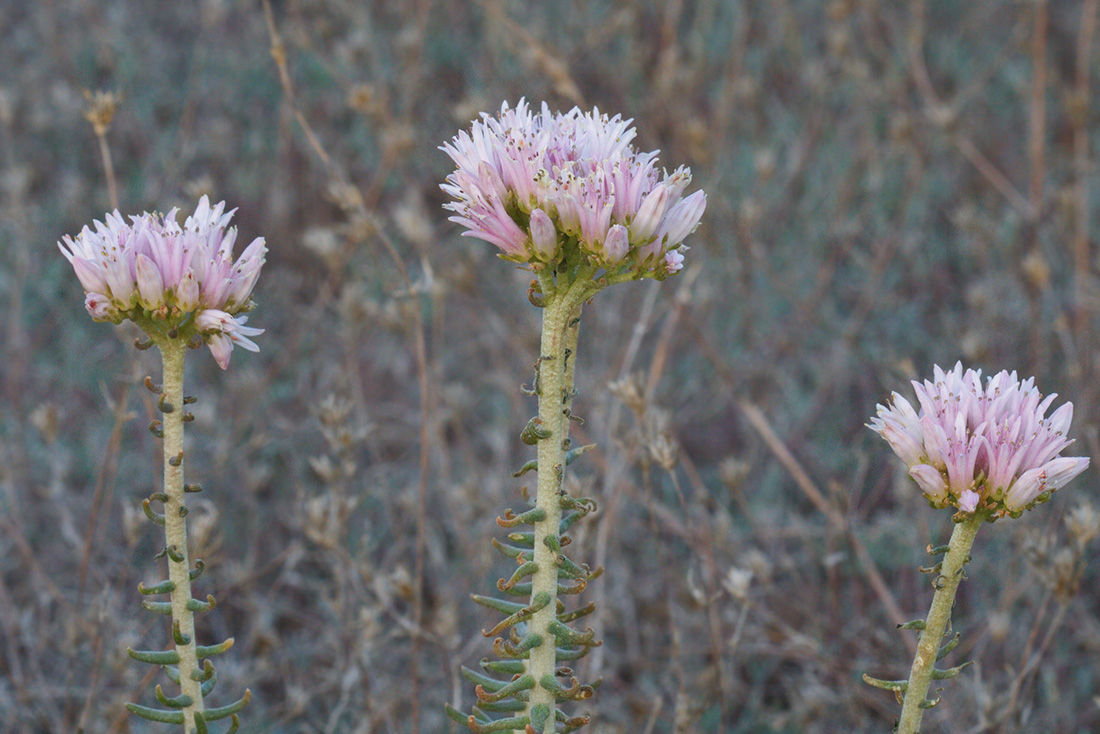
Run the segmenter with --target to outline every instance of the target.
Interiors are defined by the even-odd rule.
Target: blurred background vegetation
[[[680,276],[605,291],[588,310],[582,333],[578,439],[600,444],[575,466],[574,481],[602,507],[575,535],[576,556],[607,569],[587,592],[604,645],[578,667],[583,680],[602,675],[591,734],[887,732],[899,709],[890,694],[863,685],[859,676],[905,677],[914,637],[893,625],[925,614],[931,597],[924,546],[947,539],[950,514],[930,512],[885,443],[863,426],[877,404],[938,364],[1017,370],[1076,404],[1075,450],[1093,458],[1093,469],[1037,512],[983,530],[955,612],[963,643],[948,661],[975,660],[925,719],[928,732],[1094,732],[1100,729],[1100,609],[1094,511],[1100,453],[1100,294],[1093,240],[1097,207],[1096,1],[610,1],[529,3],[518,0],[287,0],[264,5],[216,0],[181,3],[0,0],[0,309],[4,343],[0,377],[0,729],[8,733],[166,731],[126,715],[123,701],[151,702],[152,672],[127,660],[125,646],[163,646],[163,620],[140,610],[136,582],[157,580],[156,540],[137,503],[154,489],[153,397],[139,383],[157,370],[155,356],[132,349],[133,330],[90,322],[80,287],[54,243],[111,208],[99,137],[87,119],[88,91],[122,95],[105,134],[123,213],[191,207],[203,192],[236,208],[242,239],[266,236],[271,253],[256,292],[260,355],[237,351],[223,374],[205,352],[191,355],[187,389],[200,397],[190,435],[189,479],[207,487],[192,516],[194,552],[211,566],[197,589],[220,603],[199,621],[203,643],[233,635],[214,705],[251,686],[242,732],[452,732],[441,703],[469,706],[472,690],[456,673],[490,651],[480,632],[495,616],[467,600],[510,572],[489,547],[496,515],[521,502],[512,473],[531,453],[517,438],[535,404],[520,393],[537,351],[538,314],[524,296],[528,277],[446,222],[438,185],[451,168],[438,147],[478,114],[522,97],[563,110],[579,104],[635,118],[640,149],[660,148],[663,165],[690,164],[710,204]]]

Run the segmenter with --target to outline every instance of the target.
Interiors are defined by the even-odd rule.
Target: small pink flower
[[[233,316],[225,312],[214,309],[208,309],[200,312],[196,317],[195,325],[207,343],[217,363],[224,371],[228,366],[232,349],[235,345],[253,352],[259,352],[259,347],[248,338],[263,333],[263,329],[244,326],[248,319],[246,315]]]
[[[234,210],[226,212],[224,201],[212,207],[205,195],[181,227],[177,221],[175,208],[166,215],[146,213],[130,217],[129,225],[116,210],[75,237],[65,236],[58,244],[87,293],[86,308],[95,320],[119,321],[129,318],[150,333],[165,334],[175,329],[180,338],[190,338],[198,328],[224,369],[233,343],[255,351],[256,345],[247,338],[263,331],[242,326],[245,316],[235,317],[252,308],[251,295],[265,260],[266,246],[263,237],[253,240],[238,259],[232,256],[238,230],[229,226]],[[229,321],[215,327],[201,313],[222,313]],[[201,308],[193,323],[189,317]]]
[[[1003,371],[989,378],[983,389],[980,371],[964,371],[960,362],[949,373],[935,366],[933,381],[913,382],[920,412],[896,392],[888,406],[880,405],[869,426],[881,435],[909,468],[910,475],[936,508],[951,505],[965,512],[973,512],[980,506],[991,508],[992,515],[1019,514],[1047,496],[1088,468],[1088,458],[1059,456],[1073,441],[1065,437],[1072,418],[1072,404],[1066,403],[1047,418],[1046,413],[1057,395],[1043,397],[1034,386],[1033,377],[1021,382],[1016,373]]]

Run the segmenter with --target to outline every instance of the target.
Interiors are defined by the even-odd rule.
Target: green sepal
[[[578,660],[586,656],[590,653],[592,647],[579,646],[572,648],[564,648],[560,647],[556,648],[555,657],[558,662],[573,661]]]
[[[559,536],[564,535],[573,524],[578,520],[583,518],[587,513],[580,512],[578,511],[563,515],[562,519],[559,525]]]
[[[525,561],[529,561],[533,559],[533,550],[520,548],[502,543],[495,538],[491,538],[491,542],[498,551],[509,558],[518,559]]]
[[[539,567],[534,561],[530,561],[521,564],[507,581],[503,579],[498,580],[497,586],[499,590],[506,591],[516,585],[522,579],[537,572]]]
[[[191,671],[190,676],[192,680],[202,683],[210,680],[215,677],[215,669],[213,663],[208,659],[203,660],[203,667],[201,671],[197,670]]]
[[[926,550],[929,555],[939,555],[947,553],[950,549],[950,545],[946,544],[934,547],[929,544]]]
[[[529,548],[533,549],[534,543],[534,532],[515,532],[509,534],[507,537],[509,541],[522,544]]]
[[[234,645],[234,638],[230,637],[221,643],[216,645],[204,646],[196,646],[196,653],[197,659],[203,659],[215,655],[224,653]],[[210,717],[206,717],[211,721]]]
[[[482,701],[478,703],[478,707],[486,712],[501,713],[517,713],[525,710],[528,704],[525,700],[512,699],[495,702],[486,702]]]
[[[143,382],[144,386],[151,392],[155,394],[160,394],[162,391],[162,386],[157,384],[153,383],[151,376],[146,376]]]
[[[557,700],[561,701],[565,700],[580,701],[586,700],[590,698],[594,695],[595,690],[593,686],[581,685],[576,678],[572,678],[569,687],[563,686],[553,674],[546,674],[540,681],[540,686],[554,694]]]
[[[531,707],[530,716],[530,725],[536,732],[540,732],[544,730],[548,718],[550,717],[551,711],[550,707],[545,704],[538,704]]]
[[[192,639],[191,636],[182,633],[180,622],[179,620],[173,620],[172,631],[173,640],[177,646],[185,646],[191,643]]]
[[[555,559],[555,565],[558,567],[560,574],[572,579],[586,579],[594,578],[602,574],[602,568],[598,567],[595,571],[591,570],[586,564],[578,565],[563,554],[558,554]]]
[[[926,699],[922,701],[918,704],[918,708],[925,709],[929,709],[933,708],[939,704],[942,698],[938,697],[934,699]]]
[[[484,722],[478,721],[475,716],[469,716],[466,724],[474,734],[488,734],[493,732],[508,731],[523,731],[529,723],[529,718],[526,716],[495,720],[488,720]]]
[[[163,423],[159,420],[152,420],[149,425],[148,428],[151,434],[158,438],[163,438],[164,434]]]
[[[156,512],[152,509],[150,499],[143,500],[141,506],[143,511],[150,521],[158,525],[163,526],[165,525],[165,518],[163,514]]]
[[[131,658],[141,662],[158,665],[177,665],[179,662],[179,655],[176,650],[150,651],[138,651],[128,647],[126,652]]]
[[[564,724],[564,728],[559,730],[559,734],[568,734],[584,726],[590,722],[590,717],[586,715],[571,718],[567,718],[563,712],[556,710],[556,720]]]
[[[595,511],[599,507],[594,499],[586,497],[576,498],[565,494],[559,495],[559,505],[564,510],[575,510],[583,516]]]
[[[527,605],[517,602],[512,602],[475,594],[470,595],[472,600],[480,605],[508,615],[513,614],[523,609]]]
[[[557,617],[558,621],[565,624],[593,613],[595,610],[595,602],[589,602],[588,604],[570,612],[558,614]]]
[[[892,681],[875,678],[863,673],[862,679],[865,683],[874,687],[898,693],[903,693],[907,690],[908,684],[908,680],[894,680]]]
[[[223,707],[213,708],[206,709],[203,715],[206,722],[219,720],[230,716],[237,713],[245,707],[251,698],[251,692],[247,688],[242,697],[236,701]]]
[[[187,600],[186,607],[189,611],[196,612],[208,612],[216,606],[216,601],[214,597],[208,594],[205,602],[194,598]]]
[[[192,705],[193,701],[192,697],[182,693],[178,696],[170,698],[165,695],[160,684],[155,687],[154,694],[160,704],[173,709],[181,709]]]
[[[537,470],[537,459],[532,459],[522,465],[520,469],[512,475],[514,477],[521,477],[530,471]]]
[[[495,679],[489,676],[478,672],[465,666],[460,666],[460,673],[467,681],[476,685],[481,685],[486,691],[496,691],[505,686],[508,682]]]
[[[171,602],[165,601],[154,601],[143,599],[141,603],[146,610],[159,614],[166,615],[171,615],[172,611],[172,607]]]
[[[491,660],[484,658],[479,662],[482,668],[489,672],[506,675],[511,675],[522,674],[526,669],[526,665],[520,660]]]
[[[523,443],[527,445],[536,445],[539,441],[552,437],[552,431],[543,427],[543,420],[536,416],[531,418],[520,434],[520,438]]]
[[[926,626],[925,620],[921,619],[917,619],[901,624],[897,625],[897,629],[914,630],[924,630]]]
[[[144,595],[153,595],[170,593],[176,589],[176,583],[168,579],[150,587],[145,587],[140,581],[137,587],[139,592]]]
[[[184,713],[181,711],[167,711],[143,706],[133,703],[128,702],[124,705],[131,713],[139,717],[156,722],[179,725],[184,723]]]
[[[565,465],[567,466],[571,464],[586,452],[597,447],[595,443],[569,449],[565,454]]]
[[[956,633],[952,639],[943,645],[937,654],[936,659],[937,662],[947,656],[959,644],[961,637],[960,633]]]
[[[548,626],[548,630],[555,638],[558,644],[564,646],[575,646],[579,645],[589,647],[594,647],[602,645],[602,641],[598,641],[594,640],[595,632],[592,628],[586,628],[583,632],[571,628],[553,619]]]
[[[206,724],[205,715],[201,712],[196,712],[195,717],[196,730],[195,734],[209,734],[209,730]],[[239,730],[240,722],[239,718],[236,714],[232,714],[230,727],[225,734],[235,734]]]
[[[445,702],[444,707],[445,712],[450,719],[463,726],[467,725],[467,722],[470,717],[454,708]]]
[[[535,507],[516,516],[511,509],[507,510],[503,518],[498,517],[496,521],[499,526],[506,528],[514,527],[520,524],[534,524],[539,521],[545,519],[546,513],[544,509],[540,507]]]
[[[196,559],[194,568],[189,570],[189,580],[194,581],[200,577],[205,569],[206,565],[202,559]]]
[[[965,668],[973,664],[973,661],[968,661],[947,670],[934,669],[931,676],[932,680],[940,680],[952,678],[956,676]]]
[[[543,540],[544,544],[556,555],[561,553],[561,542],[559,537],[554,535],[547,535]]]
[[[550,603],[551,598],[549,592],[539,592],[532,601],[530,605],[522,608],[500,622],[489,631],[483,631],[483,636],[490,637],[496,635],[505,629],[521,622],[524,622],[531,618],[536,612],[545,607]]]
[[[162,670],[172,683],[179,685],[180,681],[180,675],[178,668],[170,666],[163,666]]]
[[[528,658],[531,650],[543,644],[543,637],[535,632],[530,632],[517,642],[506,640],[499,638],[495,639],[493,645],[493,651],[498,657],[517,658]]]
[[[525,674],[492,692],[486,690],[481,685],[475,686],[475,694],[479,700],[492,703],[496,702],[513,695],[518,692],[529,690],[535,686],[535,679],[530,674]]]

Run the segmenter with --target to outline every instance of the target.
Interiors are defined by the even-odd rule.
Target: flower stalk
[[[940,644],[950,622],[951,614],[959,584],[964,577],[964,568],[970,557],[970,553],[978,530],[986,518],[981,515],[971,515],[956,523],[940,571],[933,584],[935,591],[930,609],[919,638],[918,647],[905,690],[902,712],[897,729],[898,734],[918,734],[925,709],[935,704],[926,699],[931,682],[936,676],[953,671],[938,671],[934,665],[942,657]]]
[[[203,697],[200,689],[198,660],[193,611],[187,607],[192,598],[186,522],[187,510],[184,485],[184,437],[183,382],[186,345],[176,340],[164,339],[158,345],[162,356],[163,374],[161,409],[163,413],[164,493],[167,498],[164,502],[165,535],[168,576],[172,589],[170,593],[172,626],[175,648],[179,656],[178,670],[181,693],[192,701],[181,709],[184,716],[184,732],[191,732],[195,727],[195,712],[203,712]]]

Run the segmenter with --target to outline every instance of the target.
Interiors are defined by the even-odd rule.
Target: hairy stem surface
[[[550,603],[535,614],[529,624],[531,630],[542,637],[543,643],[531,651],[526,671],[538,682],[548,675],[553,677],[556,665],[556,642],[549,629],[556,616],[558,574],[553,552],[544,541],[549,537],[557,537],[561,516],[559,496],[565,464],[564,443],[567,421],[563,410],[566,401],[565,384],[566,334],[567,320],[574,309],[563,293],[556,297],[549,297],[543,311],[539,372],[539,416],[542,428],[550,435],[539,441],[537,450],[538,472],[536,506],[544,510],[546,516],[536,523],[534,529],[534,560],[539,569],[533,574],[532,599],[543,593],[550,594]],[[537,684],[531,691],[528,710],[541,703],[553,709],[556,702],[552,692]],[[544,733],[554,732],[554,717],[550,716]]]
[[[963,576],[963,569],[970,556],[970,552],[978,529],[985,521],[985,517],[978,513],[955,525],[940,573],[935,582],[936,589],[928,616],[920,636],[906,691],[901,715],[897,729],[898,734],[918,734],[925,707],[921,705],[925,700],[930,686],[941,641],[949,622],[957,590]]]
[[[180,341],[164,339],[158,344],[163,360],[163,404],[164,492],[168,498],[165,502],[165,535],[167,547],[168,576],[174,587],[170,595],[175,647],[179,655],[178,667],[181,692],[192,699],[192,703],[182,709],[184,716],[184,733],[195,731],[195,713],[204,711],[198,676],[199,669],[197,661],[193,612],[186,607],[191,597],[191,583],[186,528],[186,513],[184,483],[183,419],[184,411],[183,376],[186,345]]]

